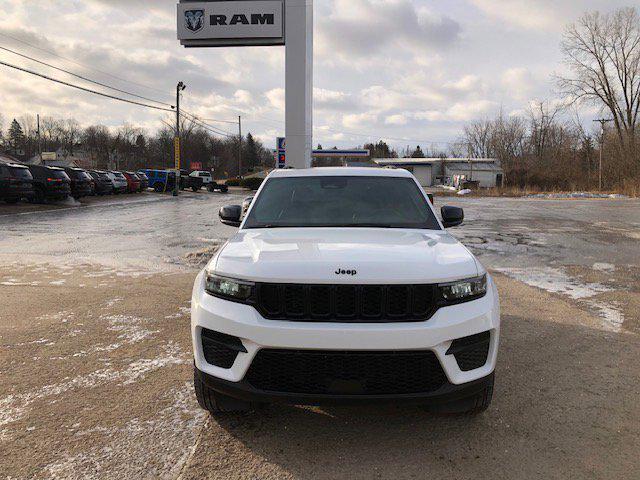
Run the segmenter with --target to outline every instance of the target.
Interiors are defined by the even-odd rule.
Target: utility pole
[[[180,185],[180,151],[181,147],[180,142],[180,93],[186,89],[186,85],[181,81],[177,84],[176,91],[176,121],[174,145],[174,155],[176,175],[174,188],[173,192],[173,196],[178,196]],[[167,176],[167,184],[168,182],[168,174]]]
[[[473,165],[472,161],[471,144],[470,142],[467,143],[469,170],[470,172],[469,181],[473,181]]]
[[[38,149],[38,153],[40,161],[41,163],[42,161],[42,154],[41,141],[40,122],[40,116],[41,115],[37,114],[37,129]]]
[[[238,154],[238,166],[239,170],[238,174],[238,178],[242,178],[242,133],[241,116],[238,116],[239,141]]]
[[[600,123],[601,127],[600,145],[599,154],[599,190],[602,190],[602,167],[603,149],[604,143],[605,127],[605,123],[611,122],[614,120],[612,119],[599,118],[592,121]]]

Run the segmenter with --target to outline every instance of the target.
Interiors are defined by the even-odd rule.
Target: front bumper
[[[192,336],[195,366],[212,388],[225,392],[233,391],[233,396],[242,397],[266,394],[253,389],[246,383],[245,377],[257,353],[264,349],[371,351],[401,351],[430,350],[435,354],[447,378],[445,391],[438,390],[418,397],[421,401],[433,396],[449,393],[460,386],[488,378],[495,369],[499,339],[500,323],[500,310],[496,288],[489,275],[487,295],[477,300],[439,309],[429,320],[422,322],[382,323],[324,323],[269,320],[263,318],[252,306],[235,303],[205,294],[203,271],[195,281],[192,298]],[[240,338],[245,351],[238,354],[230,368],[223,368],[207,363],[204,356],[201,336],[203,328]],[[490,341],[486,363],[482,367],[466,371],[461,370],[454,356],[448,353],[453,340],[477,334],[490,331]],[[294,403],[303,398],[307,404],[312,396],[276,395],[277,398],[293,397]],[[403,395],[394,395],[390,397],[401,399]]]
[[[416,394],[374,395],[323,395],[278,393],[261,391],[254,388],[246,381],[232,382],[207,374],[196,369],[196,374],[207,387],[228,396],[250,402],[265,403],[277,403],[293,405],[341,405],[382,404],[386,403],[395,404],[412,404],[424,406],[446,404],[467,398],[482,392],[486,387],[492,383],[494,372],[485,377],[460,385],[446,384],[434,392]]]

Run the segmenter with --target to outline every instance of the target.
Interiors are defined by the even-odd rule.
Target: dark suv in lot
[[[95,187],[95,195],[106,195],[114,193],[114,187],[112,182],[110,178],[108,177],[107,172],[96,170],[88,171],[89,174],[93,179]]]
[[[11,204],[15,203],[24,198],[30,200],[34,197],[33,182],[33,178],[27,166],[16,164],[0,164],[0,199]]]
[[[39,165],[30,165],[29,169],[33,177],[34,197],[35,201],[39,203],[43,203],[49,200],[64,200],[72,193],[70,187],[71,181],[69,177],[62,168],[54,167],[50,167]]]
[[[145,192],[149,187],[149,179],[146,174],[140,171],[134,173],[139,177],[140,181],[140,192]]]
[[[89,196],[93,194],[93,179],[84,169],[68,167],[64,169],[71,181],[71,195],[77,200],[83,197]]]

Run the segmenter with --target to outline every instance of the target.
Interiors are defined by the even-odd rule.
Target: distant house
[[[20,163],[19,160],[12,156],[8,154],[2,153],[0,153],[0,163]]]
[[[26,163],[31,164],[41,164],[49,166],[66,167],[77,167],[89,169],[93,169],[97,168],[97,158],[93,155],[81,149],[76,149],[72,155],[65,150],[61,148],[56,151],[43,154],[42,159],[39,155],[35,155],[29,159]]]
[[[422,186],[428,187],[439,185],[452,185],[455,179],[463,178],[467,180],[479,182],[480,187],[487,188],[502,186],[504,175],[499,159],[485,158],[479,159],[473,158],[384,158],[372,160],[379,166],[400,168],[408,170],[415,176]]]

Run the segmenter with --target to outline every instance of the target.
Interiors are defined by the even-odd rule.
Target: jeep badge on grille
[[[357,274],[357,272],[355,269],[351,270],[346,270],[338,268],[335,272],[336,275],[349,275],[353,276]]]

